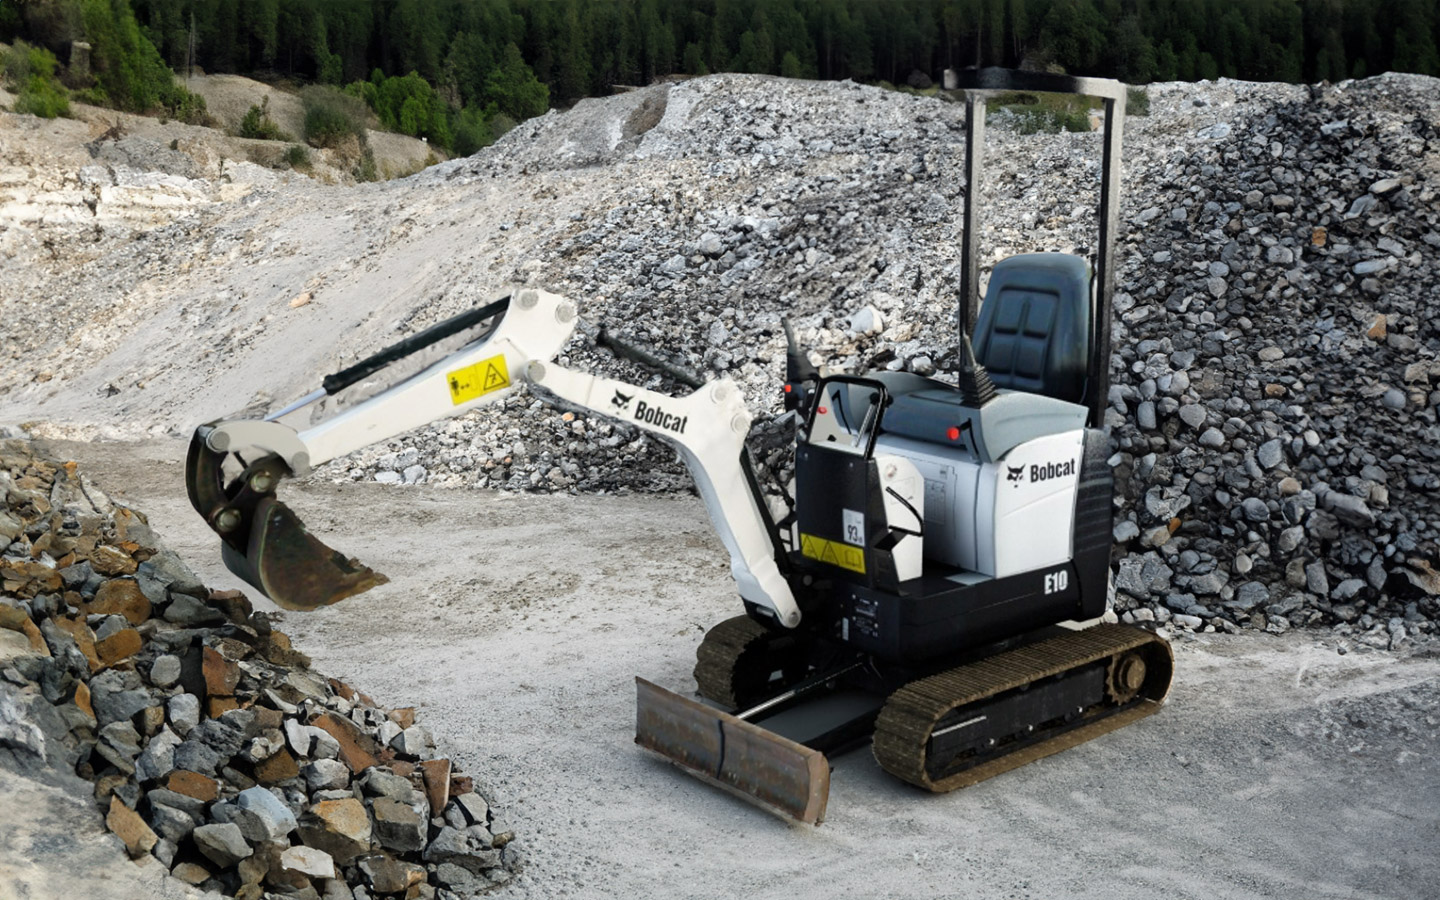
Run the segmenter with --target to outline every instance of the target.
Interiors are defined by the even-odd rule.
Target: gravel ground
[[[693,652],[705,627],[737,610],[721,548],[695,499],[508,494],[366,484],[336,485],[313,480],[292,485],[293,506],[317,532],[391,576],[391,584],[312,614],[287,613],[283,625],[321,668],[368,690],[379,702],[421,705],[441,747],[470,771],[484,773],[527,845],[529,869],[502,897],[731,896],[780,897],[1415,898],[1440,885],[1440,763],[1440,660],[1423,650],[1380,651],[1318,633],[1182,635],[1176,639],[1177,676],[1169,704],[1155,717],[1099,740],[952,795],[926,796],[887,777],[863,750],[836,759],[828,822],[819,828],[789,826],[679,772],[633,747],[633,675],[688,691]],[[158,534],[215,587],[241,586],[220,566],[216,542],[184,500],[181,442],[57,444],[55,454],[75,458],[117,497],[148,511]]]

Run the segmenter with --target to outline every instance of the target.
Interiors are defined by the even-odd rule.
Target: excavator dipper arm
[[[740,464],[752,418],[735,383],[727,379],[704,384],[686,397],[673,397],[610,379],[535,360],[527,367],[526,376],[536,388],[565,402],[635,426],[666,441],[680,452],[701,496],[715,528],[730,555],[732,573],[742,598],[773,614],[778,624],[794,629],[802,617],[790,587],[778,567],[773,543],[757,497]]]
[[[276,420],[220,420],[200,426],[193,436],[187,462],[187,488],[193,507],[222,538],[222,556],[228,568],[286,609],[309,609],[332,603],[386,581],[385,577],[323,545],[274,494],[282,478],[303,475],[314,466],[438,419],[461,414],[508,396],[522,382],[524,369],[532,360],[553,358],[569,340],[576,326],[576,306],[565,298],[539,290],[523,290],[517,295],[450,319],[331,376],[307,400],[338,392],[392,363],[471,326],[491,322],[484,336],[418,373],[301,433]],[[230,461],[241,470],[238,476],[226,473]]]

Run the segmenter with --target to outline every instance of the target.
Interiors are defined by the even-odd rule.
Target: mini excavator
[[[947,87],[965,91],[967,163],[956,384],[902,372],[838,373],[818,370],[799,348],[788,325],[784,406],[795,414],[794,477],[779,504],[769,503],[746,443],[753,422],[738,388],[728,379],[708,382],[599,328],[594,340],[691,388],[680,397],[561,366],[553,361],[577,329],[577,310],[569,300],[530,288],[440,323],[323,380],[322,388],[262,420],[220,420],[197,428],[187,460],[187,486],[193,506],[220,536],[226,566],[285,609],[311,609],[369,589],[385,577],[323,545],[274,494],[278,483],[353,450],[494,402],[525,385],[545,399],[620,421],[669,442],[683,458],[725,548],[745,611],[710,628],[697,650],[698,701],[637,678],[637,743],[697,775],[795,820],[818,824],[826,811],[831,755],[870,742],[883,769],[930,792],[954,790],[1089,740],[1157,711],[1169,690],[1174,660],[1168,644],[1148,630],[1093,622],[1106,611],[1114,489],[1102,419],[1106,405],[1125,86],[1109,80],[987,69],[947,74]],[[1104,131],[1095,268],[1078,255],[1031,252],[995,264],[981,305],[978,278],[979,187],[988,91],[1074,92],[1104,100]],[[457,335],[461,348],[371,397],[299,433],[278,419]]]

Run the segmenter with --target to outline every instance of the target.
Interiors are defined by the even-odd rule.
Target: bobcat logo
[[[633,398],[633,395],[626,395],[616,390],[611,402],[614,407],[618,410],[622,410],[626,408]]]
[[[1008,472],[1008,481],[1015,483],[1015,486],[1018,487],[1024,476],[1025,465],[1019,466],[1007,466]]]

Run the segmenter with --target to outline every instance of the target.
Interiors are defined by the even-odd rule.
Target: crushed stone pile
[[[530,283],[576,299],[587,330],[601,325],[707,377],[736,380],[770,446],[782,442],[783,314],[815,361],[853,371],[880,367],[947,378],[955,357],[954,317],[964,184],[963,104],[853,85],[725,74],[593,100],[525,123],[473,158],[441,164],[403,183],[329,192],[278,187],[150,233],[143,250],[111,256],[91,281],[61,274],[84,297],[133,291],[145,305],[144,329],[93,323],[84,348],[67,346],[69,331],[32,326],[10,374],[0,373],[0,395],[57,435],[175,433],[232,410],[259,415],[311,390],[321,376],[479,302],[511,283]],[[1230,82],[1150,85],[1148,116],[1128,118],[1110,414],[1118,492],[1115,608],[1123,618],[1200,631],[1319,625],[1379,647],[1433,633],[1440,555],[1436,413],[1440,339],[1424,305],[1437,283],[1440,82],[1430,77],[1393,75],[1315,87]],[[689,476],[663,443],[581,411],[556,410],[523,393],[476,414],[423,428],[328,465],[330,478],[539,491],[686,490]],[[982,263],[1037,249],[1090,253],[1101,156],[1098,134],[1024,135],[1009,115],[996,114],[988,132]],[[677,387],[580,339],[558,361],[664,390]],[[767,463],[784,478],[787,460],[770,450]]]
[[[324,676],[239,591],[208,591],[177,556],[158,543],[141,513],[113,502],[73,465],[37,457],[25,441],[0,441],[0,687],[0,766],[28,772],[60,768],[89,780],[107,825],[133,857],[154,856],[182,881],[229,896],[361,900],[371,897],[450,898],[473,896],[509,881],[520,866],[520,849],[501,816],[448,759],[436,757],[433,740],[412,709],[386,709],[344,683]]]

